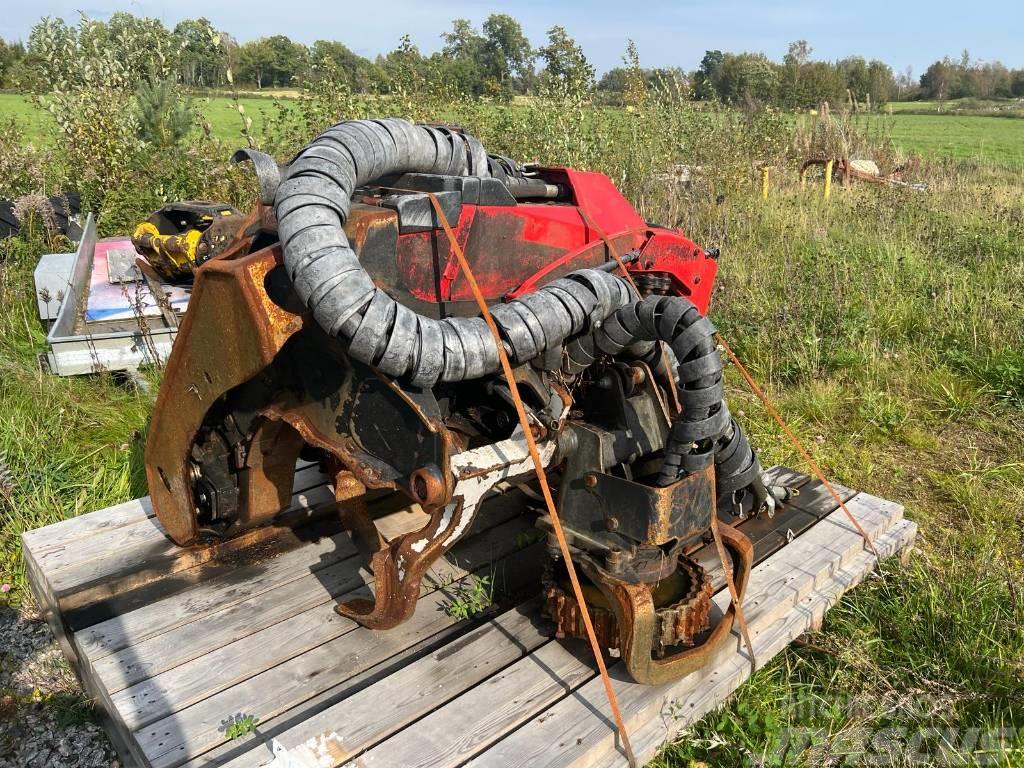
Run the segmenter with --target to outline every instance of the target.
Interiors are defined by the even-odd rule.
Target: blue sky
[[[933,60],[969,49],[974,59],[1000,60],[1010,67],[1024,67],[1024,0],[988,0],[981,2],[912,2],[865,0],[840,3],[828,0],[791,0],[775,3],[746,0],[710,0],[627,2],[517,0],[513,2],[466,0],[391,0],[327,3],[315,0],[111,0],[45,0],[35,3],[18,0],[2,0],[6,8],[0,15],[0,37],[23,40],[40,15],[62,16],[69,22],[77,19],[79,9],[100,20],[119,9],[160,18],[170,27],[182,18],[204,16],[242,41],[280,32],[307,44],[321,38],[339,39],[361,55],[372,56],[393,48],[402,34],[408,32],[424,52],[436,50],[453,17],[466,17],[478,24],[491,12],[507,12],[518,18],[535,46],[542,43],[546,29],[555,24],[563,24],[580,43],[600,73],[620,63],[628,37],[637,41],[643,65],[695,68],[706,49],[762,51],[779,60],[790,41],[803,38],[811,42],[815,57],[832,59],[854,54],[885,60],[898,72],[911,65],[916,77]]]

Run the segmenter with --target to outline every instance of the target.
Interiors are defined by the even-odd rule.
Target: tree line
[[[947,57],[930,65],[920,79],[920,92],[923,98],[940,100],[970,97],[977,98],[1024,98],[1024,69],[1009,69],[1000,62],[986,62],[971,59],[970,51],[964,50],[958,61]]]
[[[196,89],[238,86],[252,89],[305,87],[327,77],[356,93],[392,92],[424,82],[448,86],[453,92],[499,100],[536,92],[553,83],[595,93],[613,104],[629,88],[629,73],[637,71],[637,54],[632,44],[622,66],[608,71],[598,80],[581,47],[562,26],[551,27],[542,46],[533,46],[517,20],[508,14],[492,14],[477,28],[468,19],[454,19],[450,30],[441,35],[442,48],[427,56],[406,34],[394,50],[370,60],[336,40],[319,40],[308,46],[279,34],[242,43],[204,18],[183,20],[169,30],[159,20],[118,12],[105,22],[84,18],[73,26],[60,19],[44,18],[32,29],[27,43],[0,40],[0,87],[42,91],[61,87],[72,72],[53,71],[54,52],[69,60],[103,48],[121,54],[129,78],[169,79],[183,87]],[[958,60],[948,58],[932,63],[916,81],[909,69],[898,74],[882,61],[853,56],[833,61],[813,59],[811,46],[803,40],[792,43],[780,63],[760,53],[707,51],[698,68],[690,73],[680,68],[640,69],[648,89],[669,88],[690,98],[725,102],[770,104],[784,108],[805,108],[824,102],[871,108],[892,100],[1024,97],[1024,69],[1010,69],[999,62],[973,61],[966,50]]]

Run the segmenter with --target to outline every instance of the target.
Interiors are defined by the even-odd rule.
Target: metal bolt
[[[584,485],[588,488],[592,488],[596,487],[598,480],[595,474],[590,473],[584,476]]]
[[[620,569],[622,565],[622,551],[617,548],[613,548],[608,551],[606,558],[606,567],[612,571],[616,571]]]
[[[619,521],[614,517],[608,517],[606,520],[606,526],[609,531],[616,531],[619,527]]]

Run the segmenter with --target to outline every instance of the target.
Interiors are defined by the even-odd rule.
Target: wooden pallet
[[[519,514],[526,500],[516,490],[486,502],[472,532],[429,574],[415,616],[395,630],[374,633],[336,614],[332,607],[339,596],[364,592],[370,578],[332,512],[332,495],[314,466],[300,469],[287,525],[263,529],[215,548],[180,549],[165,538],[144,498],[23,534],[23,545],[30,586],[87,691],[98,702],[105,727],[127,766],[278,766],[503,766],[624,765],[601,684],[584,642],[551,640],[536,597],[543,554],[528,517]],[[800,495],[771,521],[761,518],[743,523],[760,561],[753,572],[744,605],[759,667],[800,634],[819,625],[826,610],[874,568],[875,560],[835,502],[816,481],[778,467],[772,471],[782,483],[802,486]],[[725,700],[750,674],[750,659],[735,636],[705,670],[672,684],[652,688],[631,683],[618,663],[610,669],[637,755],[648,760],[665,740]],[[897,503],[839,488],[882,557],[907,550],[917,531]],[[517,596],[476,621],[457,621],[445,612],[463,584],[489,574],[501,594]],[[378,526],[390,537],[422,525],[422,511],[379,509]],[[224,733],[232,717],[258,717],[255,733],[229,741]],[[715,559],[709,550],[700,557],[714,571]]]

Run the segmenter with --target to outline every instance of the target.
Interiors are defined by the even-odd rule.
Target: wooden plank
[[[367,768],[402,766],[406,768],[455,768],[485,749],[491,744],[546,709],[552,698],[563,696],[573,691],[596,674],[596,663],[585,645],[552,642],[513,664],[434,712],[354,760],[351,765]]]
[[[299,503],[299,514],[311,521],[304,528],[259,532],[198,555],[172,553],[142,500],[96,514],[98,519],[64,527],[67,540],[25,535],[26,566],[33,592],[70,658],[77,661],[86,691],[112,716],[104,723],[125,760],[159,768],[270,765],[275,744],[297,765],[494,765],[621,765],[603,692],[584,643],[550,641],[537,616],[538,599],[483,624],[455,621],[444,607],[459,596],[453,583],[485,571],[484,560],[498,558],[496,571],[514,587],[537,575],[544,553],[539,544],[512,555],[521,533],[532,529],[519,500],[494,527],[476,531],[423,580],[420,605],[412,618],[396,630],[374,633],[334,613],[333,602],[363,591],[373,575],[358,570],[354,547],[332,514],[319,519]],[[797,538],[757,567],[744,606],[761,665],[807,626],[813,626],[844,590],[861,580],[874,560],[822,484],[782,466],[767,471],[774,483],[801,487],[801,494],[773,520]],[[750,661],[735,635],[710,666],[684,680],[656,688],[634,684],[618,664],[611,670],[637,751],[646,759],[677,729],[724,699],[750,672]],[[883,556],[907,545],[916,529],[897,504],[836,487],[873,537]],[[402,510],[377,522],[392,538],[422,523],[422,510]],[[248,713],[260,719],[255,736],[229,742],[223,737],[228,717]],[[786,540],[786,534],[754,519],[741,525],[764,546]],[[150,549],[156,564],[128,561]],[[56,581],[69,573],[86,577],[77,583]]]
[[[314,566],[325,567],[352,556],[356,551],[347,533],[339,532],[278,556],[264,564],[246,565],[198,584],[194,588],[148,604],[137,609],[100,622],[75,633],[75,641],[82,654],[94,662],[131,645],[141,643],[155,636],[237,604],[308,574]]]
[[[114,710],[108,695],[96,683],[95,679],[79,669],[79,661],[74,644],[74,637],[67,629],[56,602],[48,588],[45,578],[40,574],[29,550],[24,550],[24,559],[27,579],[35,601],[51,628],[66,657],[75,668],[86,692],[92,700],[99,704],[97,715],[99,720],[122,760],[127,760],[129,768],[133,763],[140,766],[145,765],[144,758],[131,732],[110,715]]]
[[[422,598],[414,615],[402,625],[401,631],[374,631],[361,627],[309,650],[238,684],[172,714],[137,731],[135,737],[154,768],[171,768],[224,743],[223,720],[232,713],[253,713],[262,720],[267,720],[332,687],[337,687],[365,670],[383,662],[406,647],[430,637],[458,623],[445,612],[444,606],[457,596],[452,587],[435,590]],[[540,545],[534,545],[516,556],[516,563],[521,557],[541,554]]]
[[[74,594],[62,600],[63,615],[66,624],[76,632],[110,620],[125,616],[172,596],[188,592],[188,598],[204,585],[231,578],[241,582],[262,572],[278,559],[293,551],[305,549],[340,533],[342,529],[332,501],[308,514],[317,516],[312,522],[295,527],[282,524],[245,533],[238,538],[211,547],[211,553],[202,553],[198,565],[165,573],[154,572],[129,574],[126,578],[84,589],[84,594]],[[387,497],[372,502],[370,512],[378,516],[383,514],[385,524],[393,517],[404,519],[403,525],[411,525],[415,519],[425,524],[427,515],[422,510],[396,509],[395,499]]]
[[[352,741],[348,735],[344,725],[347,709],[347,700],[343,700],[329,709],[322,719],[314,718],[308,728],[306,723],[300,722],[292,728],[281,731],[278,740],[290,747],[304,739],[307,746],[313,742],[326,740],[335,753],[338,753],[337,742],[330,736],[337,733],[351,753],[356,753],[363,746]],[[228,764],[240,768],[243,765],[262,765],[274,760],[272,751],[268,746],[251,753],[237,757]],[[807,481],[807,477],[781,467],[768,471],[775,476],[774,481],[797,487]],[[724,581],[720,575],[721,570],[716,554],[708,547],[709,564],[719,575],[715,589],[724,587]],[[188,764],[191,766],[220,765],[214,751]],[[329,718],[333,718],[333,723],[328,727]],[[221,754],[230,751],[226,749],[219,750]],[[804,512],[796,511],[803,516],[808,516]],[[318,728],[318,723],[324,723],[323,727]],[[394,699],[401,700],[401,696]]]
[[[75,644],[82,654],[93,662],[124,648],[236,604],[349,557],[357,552],[347,532],[340,532],[317,539],[265,562],[237,566],[222,574],[207,574],[205,578],[195,578],[196,586],[186,592],[178,592],[82,629],[75,634]],[[505,496],[488,499],[481,507],[470,533],[505,522],[520,512],[520,495],[512,491]],[[400,531],[413,530],[426,521],[426,513],[413,514],[406,510],[397,510],[376,520],[378,527],[395,535]]]
[[[836,546],[833,541],[820,537],[824,531],[819,531],[819,551],[829,551],[816,566],[811,565],[815,555],[789,548],[783,552],[790,557],[779,557],[767,562],[758,577],[766,592],[775,592],[777,600],[759,601],[757,594],[746,609],[759,664],[766,663],[771,654],[759,645],[763,636],[770,636],[772,626],[800,614],[799,603],[819,585],[830,583],[841,564],[865,550],[859,537],[848,528],[849,546]],[[750,662],[745,649],[734,634],[735,645],[722,651],[702,672],[692,678],[664,687],[662,691],[646,693],[630,682],[615,686],[630,726],[644,722],[644,718],[657,716],[649,706],[657,701],[661,712],[672,711],[676,717],[689,707],[676,708],[664,691],[676,688],[702,690],[714,685],[723,674],[723,657],[744,668],[749,675]],[[611,737],[586,721],[585,716],[577,718],[577,729],[568,728],[560,764],[574,764],[578,753],[590,756],[614,751]],[[793,576],[793,563],[806,563],[802,578]],[[597,691],[589,689],[580,692],[582,698],[594,703]],[[888,511],[896,518],[903,511],[897,507]],[[877,535],[878,526],[868,523],[868,531]],[[724,594],[718,598],[724,602]],[[587,765],[585,758],[580,764]],[[589,745],[585,750],[581,745]]]
[[[851,559],[866,549],[862,538],[841,510],[836,510],[831,516],[791,543],[781,553],[786,557],[772,557],[757,567],[757,591],[752,591],[744,601],[744,609],[748,622],[757,620],[764,614],[776,616],[782,606],[791,605],[820,583],[827,582],[836,571],[846,566]],[[865,494],[858,494],[847,505],[872,539],[887,530],[902,518],[903,506]]]
[[[66,624],[76,631],[129,612],[174,593],[248,566],[260,568],[273,558],[291,550],[306,546],[308,542],[341,530],[332,494],[324,485],[295,496],[296,506],[278,518],[273,525],[245,532],[230,540],[214,545],[180,548],[161,536],[152,542],[152,549],[134,553],[143,560],[134,564],[130,550],[118,550],[104,558],[87,562],[69,578],[63,569],[49,583],[49,588],[54,591]],[[394,534],[400,525],[410,526],[413,519],[426,521],[426,513],[419,509],[397,509],[394,497],[385,497],[371,503],[371,513],[384,517],[375,521]],[[488,506],[493,506],[502,498],[519,497],[518,492],[490,499]],[[88,583],[72,584],[83,579]]]
[[[224,609],[156,635],[92,662],[93,669],[107,690],[114,695],[132,686],[132,692],[124,697],[115,695],[114,704],[125,710],[128,699],[147,701],[151,694],[146,681],[197,659],[202,659],[204,664],[226,662],[233,656],[246,659],[246,667],[254,658],[243,649],[220,651],[223,647],[254,635],[249,644],[254,652],[281,645],[289,648],[286,638],[314,642],[317,635],[311,625],[321,623],[328,625],[338,623],[340,617],[334,614],[332,598],[365,594],[364,585],[372,574],[359,568],[360,558],[352,553],[349,557],[303,577],[291,580],[268,592],[264,591]],[[189,668],[181,671],[195,686],[208,685],[208,678],[198,675]],[[274,627],[280,622],[288,622],[284,627]],[[164,691],[165,683],[158,683],[157,687]],[[139,725],[129,717],[129,725]],[[268,634],[258,634],[268,628]]]
[[[560,644],[552,647],[545,646],[541,652],[523,660],[375,747],[354,761],[353,765],[363,766],[384,765],[435,766],[458,765],[545,707],[554,699],[594,676],[594,670]],[[292,757],[306,760],[309,765],[338,765],[344,754],[356,751],[349,744],[346,750],[330,748],[337,744],[322,734],[307,741]],[[469,712],[484,712],[485,716],[468,729],[463,727]],[[564,687],[550,674],[555,669],[564,677]],[[577,643],[571,647],[589,661],[586,651]],[[542,655],[553,655],[539,666],[532,664]]]
[[[37,555],[37,559],[58,591],[78,585],[86,585],[99,576],[114,575],[128,567],[139,565],[137,558],[158,557],[168,553],[181,553],[212,549],[208,546],[182,548],[169,540],[157,519],[154,517],[119,528],[116,535],[96,535],[76,540],[67,546],[47,549]],[[319,482],[316,486],[296,491],[292,496],[288,511],[293,514],[300,509],[308,509],[334,500],[333,491]]]
[[[744,607],[756,651],[759,638],[769,636],[773,623],[784,620],[791,614],[803,615],[800,610],[793,610],[813,590],[820,587],[857,556],[865,553],[864,543],[841,510],[837,510],[807,533],[754,569]],[[561,699],[541,717],[536,718],[468,763],[473,766],[560,766],[572,764],[583,756],[614,749],[615,733],[601,681],[594,678],[571,696]],[[662,707],[676,689],[705,685],[722,675],[718,668],[730,657],[739,656],[750,670],[750,661],[735,632],[733,638],[702,671],[676,682],[656,687],[640,685],[630,680],[620,664],[611,668],[613,684],[628,727],[651,715],[651,701]],[[902,506],[861,494],[848,505],[871,536],[878,536],[902,517]],[[716,599],[721,607],[727,601],[727,594],[720,592]],[[762,654],[758,661],[763,664],[769,658]]]
[[[184,627],[187,632],[173,632],[161,636],[162,640],[173,642],[178,637],[197,639],[205,630],[210,634],[206,653],[191,662],[184,663],[114,694],[113,699],[122,720],[132,729],[140,728],[283,662],[309,649],[354,631],[359,626],[334,610],[335,600],[322,590],[322,601],[313,607],[296,613],[284,621],[248,634],[229,643],[230,629],[219,627],[217,614],[211,623],[202,622]],[[525,520],[515,519],[465,541],[460,558],[465,567],[451,566],[441,559],[445,573],[458,573],[460,579],[468,572],[515,551],[515,533],[524,529]],[[338,599],[349,599],[357,595],[369,595],[362,584],[371,582],[371,574],[364,572],[359,575],[359,589],[346,591]],[[159,666],[160,659],[147,657],[146,661]]]
[[[72,642],[72,635],[68,630],[60,611],[57,601],[49,587],[44,575],[39,569],[33,558],[31,551],[26,549],[23,553],[23,559],[28,585],[38,609],[48,624],[66,657],[73,665],[77,663],[77,652]]]
[[[471,729],[454,727],[445,719],[446,713],[451,713],[451,722],[464,725],[467,712],[492,712],[496,707],[500,709],[507,699],[523,700],[522,692],[530,687],[524,679],[518,679],[518,683],[510,686],[511,695],[507,696],[501,694],[484,696],[488,684],[475,687],[467,694],[376,747],[352,764],[357,765],[437,765],[456,764],[472,754],[487,738],[476,738],[480,733],[488,729],[493,718],[486,717],[483,727],[476,723]],[[322,731],[318,734],[305,731],[309,739],[298,748],[289,752],[291,759],[305,760],[308,765],[337,765],[346,756],[357,752],[359,745],[348,741],[334,731]],[[231,762],[232,768],[240,768],[244,765],[264,765],[272,760],[272,751],[266,749]],[[806,551],[799,551],[791,547],[787,554],[793,554],[799,562],[810,556],[818,546]],[[335,709],[334,722],[340,723],[344,721],[345,704],[343,700]],[[538,699],[530,697],[532,702],[543,708],[544,698],[558,695],[556,686],[554,691],[548,690]],[[886,514],[897,516],[900,512],[898,505],[892,505]],[[581,673],[581,681],[593,676],[583,674],[582,667],[573,667],[574,671]],[[759,606],[753,605],[747,611],[757,617]],[[791,568],[791,564],[781,564],[782,573]],[[521,714],[512,710],[511,723]],[[475,695],[481,695],[481,702],[472,701]],[[864,501],[870,506],[873,500],[869,497]],[[854,507],[855,514],[860,514],[859,508]],[[207,765],[197,761],[195,765]],[[499,716],[495,723],[502,722]]]
[[[499,617],[507,606],[492,606],[476,617],[472,623],[449,624],[436,633],[406,646],[383,661],[341,681],[336,686],[330,686],[273,716],[260,722],[258,732],[246,738],[224,741],[184,764],[188,768],[211,768],[239,759],[241,765],[249,765],[265,758],[274,760],[274,741],[276,737],[302,724],[355,695],[384,683],[418,661],[436,653],[443,654],[450,645],[458,648],[463,640],[478,627]],[[512,562],[517,566],[515,579],[520,588],[528,584],[530,593],[535,595],[540,581],[525,573],[527,569],[541,569],[545,555],[537,547],[517,554]]]
[[[635,725],[630,731],[631,743],[641,764],[653,758],[665,743],[671,740],[691,724],[726,701],[749,676],[750,668],[746,659],[737,654],[714,680],[703,680],[685,689],[681,687],[668,702],[658,701],[662,708],[656,711],[651,707],[634,717]],[[774,623],[770,630],[763,631],[757,643],[758,654],[767,659],[781,651],[803,633],[819,628],[825,612],[837,603],[842,594],[860,583],[872,570],[874,559],[869,552],[862,551],[844,568],[833,574],[832,578],[807,595],[782,619]],[[873,542],[883,557],[895,555],[913,544],[917,527],[912,521],[900,520]],[[622,754],[612,749],[603,749],[583,758],[576,764],[600,768],[619,768],[624,763]],[[673,712],[673,717],[664,717],[665,712]]]
[[[272,590],[265,582],[247,598],[235,599],[250,589],[252,582],[235,582],[233,587],[222,585],[213,591],[201,587],[139,611],[149,617],[155,614],[166,616],[168,627],[111,654],[104,653],[98,658],[83,651],[80,655],[90,664],[109,692],[114,693],[192,660],[218,651],[221,647],[328,602],[331,614],[336,599],[372,582],[372,574],[361,568],[363,558],[347,535],[339,534],[337,549],[301,564],[298,571],[293,567]],[[499,526],[497,530],[481,534],[475,548],[497,549],[495,538],[522,531],[524,522],[515,519],[512,526]],[[440,560],[433,569],[434,578],[450,580],[465,575],[465,571],[455,569],[445,560]],[[424,526],[426,514],[411,515],[404,511],[397,513],[409,533]],[[506,506],[490,508],[492,522],[503,523],[514,515]],[[227,590],[232,590],[231,598],[222,602],[216,600]],[[310,546],[296,551],[310,554]]]
[[[274,737],[274,741],[295,757],[316,764],[329,757],[335,764],[359,754],[494,674],[550,642],[550,625],[539,619],[540,601],[536,599],[506,612],[444,647],[332,706]],[[258,750],[225,763],[225,768],[266,765],[274,761],[272,750]],[[200,759],[188,766],[209,765]]]
[[[302,547],[284,553],[267,561],[238,566],[221,575],[198,580],[196,586],[186,592],[179,592],[85,628],[76,633],[75,641],[82,654],[94,662],[131,645],[143,642],[159,634],[225,609],[356,555],[357,551],[347,532],[340,532],[311,541]],[[412,513],[408,510],[397,510],[376,521],[394,533],[414,530],[426,523],[426,512]],[[496,499],[482,507],[475,529],[491,526],[508,520],[516,514],[510,503]]]
[[[282,524],[246,531],[237,537],[215,545],[182,548],[162,536],[133,547],[120,548],[108,554],[48,575],[48,580],[65,613],[87,607],[156,581],[168,578],[205,563],[249,557],[264,559],[306,543],[296,532],[296,527]],[[324,486],[297,495],[288,513],[299,519],[308,520],[334,513],[334,494]]]
[[[474,531],[479,524],[488,525],[495,521],[506,520],[514,515],[514,500],[507,498],[495,498],[483,507],[474,526]],[[81,675],[86,682],[87,690],[102,704],[107,711],[114,712],[115,710],[109,696],[101,684],[97,683],[89,665],[83,665]],[[138,749],[134,739],[122,723],[111,720],[107,726],[116,743],[129,743],[134,751]],[[399,656],[405,654],[413,658],[431,649],[430,641],[424,640],[399,653]],[[309,700],[310,705],[328,706],[332,701],[329,690],[320,694],[325,703],[318,704],[316,695]],[[368,684],[372,677],[372,672],[355,675],[353,686],[360,684]],[[435,634],[439,641],[447,635],[447,630]],[[195,590],[190,590],[190,599],[196,597]],[[192,600],[193,609],[202,603]],[[74,652],[68,652],[68,657],[74,660]],[[132,754],[123,750],[121,754]],[[243,575],[235,571],[236,576]],[[367,682],[359,683],[364,678]],[[152,614],[149,618],[156,619]]]
[[[121,527],[146,521],[154,516],[149,495],[141,498],[129,500],[105,509],[65,519],[37,529],[22,533],[23,547],[36,552],[42,552],[53,548],[65,546],[76,540],[97,535],[107,535]]]
[[[418,504],[412,508],[400,510],[384,517],[375,520],[375,526],[385,541],[390,542],[407,533],[421,528],[429,522],[430,516]]]

